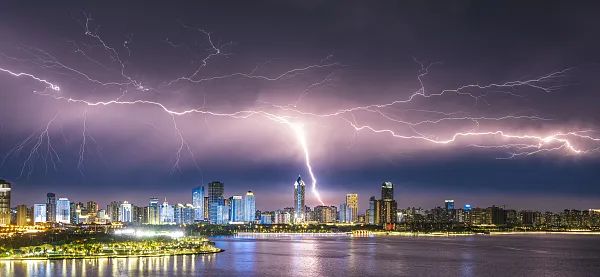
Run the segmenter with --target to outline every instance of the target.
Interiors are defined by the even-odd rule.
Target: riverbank
[[[222,249],[219,249],[214,251],[188,252],[169,253],[155,254],[143,254],[121,255],[107,255],[73,256],[60,256],[38,257],[10,257],[0,258],[0,261],[11,261],[44,260],[60,260],[75,259],[73,260],[108,258],[108,259],[117,258],[131,258],[154,257],[174,256],[189,255],[207,255],[220,253],[226,251]]]
[[[300,232],[265,233],[241,232],[238,233],[234,236],[243,237],[270,237],[295,236],[318,237],[347,236],[359,237],[374,236],[392,236],[415,237],[441,237],[464,236],[487,236],[510,235],[562,235],[566,234],[571,235],[600,235],[600,232],[590,231],[526,231],[504,232],[491,232],[487,233],[467,232],[463,233],[443,232],[408,232],[386,231],[370,231],[366,232],[340,232],[322,233]]]

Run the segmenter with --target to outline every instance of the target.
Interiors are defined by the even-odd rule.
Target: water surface
[[[503,236],[434,237],[348,237],[344,236],[324,237],[290,236],[271,237],[261,236],[220,237],[213,239],[218,247],[227,250],[220,254],[131,258],[37,261],[0,261],[0,276],[154,276],[193,275],[222,276],[327,276],[598,276],[600,269],[600,236],[578,235],[507,235]]]

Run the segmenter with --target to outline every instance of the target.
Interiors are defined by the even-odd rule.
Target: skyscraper
[[[293,219],[294,223],[301,223],[305,221],[305,184],[299,175],[294,185],[294,217]]]
[[[209,222],[213,224],[217,222],[217,218],[218,214],[217,207],[224,205],[224,184],[218,181],[214,181],[208,184],[208,195],[209,217]]]
[[[17,209],[16,220],[16,225],[20,226],[24,226],[28,225],[27,218],[27,212],[28,208],[26,205],[22,204],[23,205],[18,205],[16,211]]]
[[[352,223],[353,222],[357,222],[358,214],[358,194],[353,193],[355,194],[346,194],[346,222]]]
[[[56,197],[54,193],[47,193],[46,207],[47,215],[46,220],[47,218],[47,222],[57,222],[56,217],[56,211],[57,213],[56,206]]]
[[[244,197],[244,219],[243,221],[247,223],[252,222],[254,222],[256,218],[256,202],[254,194],[252,191],[248,191]]]
[[[390,182],[384,182],[382,185],[381,216],[381,223],[384,225],[385,229],[392,229],[396,221],[397,215],[397,204],[394,199],[393,184]]]
[[[204,215],[204,199],[205,195],[203,186],[198,186],[192,190],[192,205],[194,209],[194,220],[197,221],[201,221],[205,220]]]
[[[11,199],[11,184],[8,182],[4,180],[0,179],[0,226],[5,225],[10,225],[11,213],[10,205]]]
[[[241,196],[231,196],[229,200],[230,205],[229,214],[229,220],[233,222],[243,222],[244,220],[244,210],[243,197]]]
[[[68,198],[59,198],[56,202],[56,221],[57,223],[70,224],[70,202]]]
[[[107,214],[109,217],[111,219],[109,220],[114,222],[119,221],[119,210],[122,202],[120,201],[111,201],[107,207]]]
[[[165,198],[165,200],[160,207],[159,211],[160,223],[161,224],[173,224],[175,223],[174,216],[174,207],[170,205],[169,204]]]
[[[151,225],[156,225],[160,223],[159,210],[159,202],[158,198],[154,197],[150,198],[149,202],[147,219],[147,223]]]
[[[454,210],[454,200],[445,200],[445,208],[447,211]]]
[[[46,208],[46,204],[34,204],[34,223],[42,223],[46,222],[47,218],[46,219],[47,213]]]
[[[124,202],[120,204],[118,212],[118,218],[120,222],[128,222],[128,223],[133,221],[133,216],[132,205],[128,201],[124,201]]]

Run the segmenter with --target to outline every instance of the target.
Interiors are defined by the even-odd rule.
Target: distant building
[[[0,226],[5,225],[10,225],[11,219],[11,184],[4,180],[0,179]]]
[[[192,190],[192,204],[194,208],[194,221],[200,222],[205,220],[204,211],[204,202],[205,196],[204,187],[202,186],[198,186]]]
[[[70,224],[70,202],[68,198],[59,198],[56,202],[56,221],[57,223]]]
[[[157,225],[160,224],[160,212],[159,202],[158,198],[154,197],[150,198],[148,207],[147,212],[148,212],[147,219],[147,224],[153,225]]]
[[[18,205],[16,208],[17,212],[16,225],[20,226],[24,226],[29,225],[29,222],[27,221],[28,213],[28,209],[27,205],[21,204],[23,205]]]
[[[128,201],[124,201],[124,202],[120,204],[118,212],[118,218],[120,222],[128,223],[133,222],[133,210],[132,205]]]
[[[396,221],[397,215],[397,203],[394,199],[393,183],[389,182],[384,182],[382,185],[381,216],[381,222],[384,226],[386,230],[393,229]]]
[[[260,218],[260,224],[267,225],[269,225],[273,223],[272,217],[272,213],[266,212],[262,212]]]
[[[218,181],[214,181],[208,184],[208,196],[209,218],[209,222],[214,224],[217,223],[217,218],[220,217],[222,222],[223,215],[219,215],[218,207],[224,205],[224,184]]]
[[[215,224],[221,224],[219,225],[227,224],[230,222],[229,215],[230,211],[230,207],[227,205],[223,204],[218,204],[216,207],[216,216],[214,225]]]
[[[367,224],[374,225],[381,225],[381,214],[382,216],[381,207],[381,203],[382,201],[375,198],[375,196],[371,196],[369,200],[369,208],[367,211]]]
[[[304,222],[306,218],[305,213],[305,184],[299,175],[294,185],[294,215],[293,219],[294,223],[300,223]]]
[[[454,204],[454,200],[445,200],[445,209],[448,211],[454,210],[455,208]]]
[[[34,223],[45,223],[47,220],[46,215],[47,217],[46,204],[34,204]]]
[[[243,211],[244,215],[243,221],[247,223],[255,222],[256,218],[256,201],[254,193],[252,191],[248,191],[245,195],[243,201],[244,201],[243,205],[244,205]]]
[[[48,222],[57,222],[56,216],[57,208],[56,197],[54,193],[47,193],[46,204],[47,217],[46,217]]]
[[[346,216],[345,218],[347,223],[357,222],[358,220],[358,194],[354,193],[355,194],[346,194]]]
[[[173,224],[175,223],[174,218],[174,207],[170,205],[169,204],[165,199],[159,210],[160,223],[158,224]]]
[[[107,206],[107,207],[106,211],[110,221],[115,222],[119,221],[119,210],[122,203],[121,201],[111,201]]]
[[[232,222],[243,222],[244,220],[244,212],[243,197],[241,196],[237,196],[237,195],[229,198],[229,220]]]
[[[348,216],[347,209],[348,211],[347,204],[345,203],[341,203],[343,204],[340,204],[338,212],[338,222],[345,223],[347,223],[347,214]]]
[[[315,220],[319,223],[332,223],[336,221],[337,208],[334,206],[316,206],[313,212],[315,216]]]

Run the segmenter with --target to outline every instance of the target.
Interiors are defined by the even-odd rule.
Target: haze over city
[[[595,10],[576,5],[552,4],[540,9],[535,2],[524,3],[514,10],[498,4],[414,3],[408,8],[387,2],[374,5],[261,1],[252,3],[238,3],[234,10],[227,4],[181,4],[169,6],[134,1],[115,5],[82,4],[78,2],[38,3],[36,9],[17,3],[0,3],[0,151],[3,155],[0,177],[12,182],[12,203],[42,203],[48,191],[83,201],[129,200],[134,203],[146,203],[149,197],[166,197],[171,203],[189,202],[191,189],[215,180],[224,182],[226,195],[255,191],[257,209],[268,210],[291,206],[294,181],[300,174],[307,183],[306,202],[311,206],[320,205],[312,183],[327,206],[340,204],[347,193],[358,193],[360,210],[366,210],[370,195],[378,195],[382,181],[394,182],[398,207],[442,205],[444,198],[483,207],[497,205],[545,210],[598,208],[600,171],[600,116],[597,112],[600,36]]]

